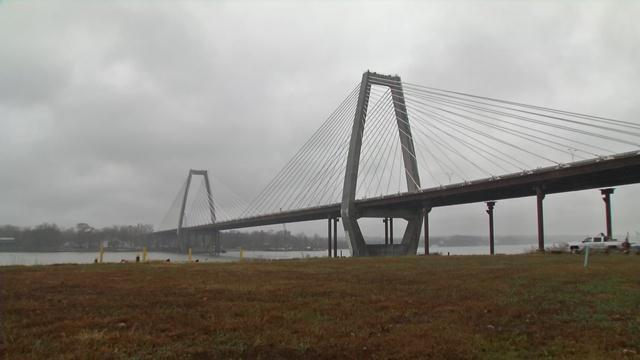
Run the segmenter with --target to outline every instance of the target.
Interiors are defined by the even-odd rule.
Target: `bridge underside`
[[[485,179],[466,183],[454,184],[446,187],[426,189],[415,193],[407,193],[355,201],[355,212],[357,217],[378,217],[372,215],[384,213],[389,214],[412,214],[422,209],[531,196],[535,196],[538,188],[546,194],[551,194],[640,183],[640,152],[629,152],[605,158],[572,163],[562,166],[539,169],[531,172],[513,174],[491,179]],[[277,213],[216,223],[183,229],[189,231],[202,231],[209,232],[286,223],[338,218],[341,214],[341,203],[336,203],[325,206]],[[369,255],[398,255],[409,251],[400,244],[396,244],[384,250],[378,245],[368,245]],[[176,229],[156,232],[157,235],[176,233]],[[411,249],[413,255],[416,250]]]

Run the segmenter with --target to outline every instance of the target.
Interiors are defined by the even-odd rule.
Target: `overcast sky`
[[[112,224],[159,223],[190,168],[212,169],[214,175],[247,201],[254,197],[336,107],[367,69],[401,75],[405,81],[640,123],[640,1],[502,2],[458,1],[426,2],[232,2],[0,1],[0,224],[32,225],[52,221],[68,227],[83,221],[98,227]],[[603,203],[597,190],[546,197],[547,232],[587,234],[604,231]],[[433,210],[432,227],[434,234],[485,234],[484,203]],[[535,199],[501,201],[496,208],[497,234],[535,234]],[[614,196],[614,232],[639,231],[640,185],[620,187]],[[293,226],[304,231],[323,233],[325,223]]]

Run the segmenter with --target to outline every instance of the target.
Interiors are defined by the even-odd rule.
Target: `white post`
[[[586,245],[585,248],[584,269],[588,268],[589,249],[590,248],[589,245]]]

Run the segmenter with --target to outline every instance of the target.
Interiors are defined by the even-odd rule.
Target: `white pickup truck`
[[[574,242],[570,242],[568,245],[571,252],[579,252],[583,251],[586,246],[589,246],[591,250],[618,250],[622,249],[623,245],[623,241],[619,241],[615,239],[610,238],[603,234],[592,237],[588,237],[581,241]]]

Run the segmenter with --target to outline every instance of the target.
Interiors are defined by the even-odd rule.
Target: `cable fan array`
[[[542,167],[560,165],[575,161],[601,157],[626,151],[637,150],[640,146],[640,125],[634,123],[547,108],[444,90],[402,82],[409,120],[416,149],[415,154],[423,181],[422,188],[446,185],[455,182],[465,182],[487,177],[496,177],[510,173],[524,172]],[[399,85],[390,81],[388,85]]]
[[[640,125],[628,122],[438,89],[409,83],[399,83],[388,81],[389,86],[402,86],[406,105],[414,151],[404,148],[400,142],[400,131],[394,107],[394,100],[387,86],[371,85],[358,172],[357,199],[407,192],[407,181],[413,181],[423,189],[516,173],[638,149],[640,145]],[[350,136],[359,87],[357,87],[255,200],[242,215],[249,216],[320,206],[340,202]],[[418,162],[420,179],[412,179],[404,168],[403,151]]]
[[[243,215],[247,217],[270,213],[311,207],[338,201],[341,195],[347,151],[360,88],[359,83],[346,97],[337,108],[324,122],[320,127],[264,189],[249,205]]]
[[[527,173],[541,167],[560,166],[577,161],[603,157],[627,151],[637,151],[640,147],[640,124],[445,90],[410,83],[379,80],[389,86],[372,85],[368,90],[369,100],[365,116],[360,120],[365,122],[358,172],[357,199],[407,192],[407,181],[412,181],[421,189],[440,187],[455,183],[463,183],[484,178],[495,178],[508,174]],[[361,84],[357,84],[347,95],[337,108],[256,197],[247,205],[235,195],[226,207],[213,200],[217,221],[257,216],[334,204],[341,201],[350,138]],[[203,184],[191,200],[184,226],[204,224],[211,222],[206,190]],[[411,132],[414,151],[401,145],[398,121],[407,121],[395,116],[397,110],[388,86],[402,87],[405,99],[406,115]],[[185,183],[164,220],[177,225]],[[403,152],[417,161],[420,179],[411,178],[404,167]],[[226,194],[234,194],[218,181],[212,188],[215,194],[222,188]]]

